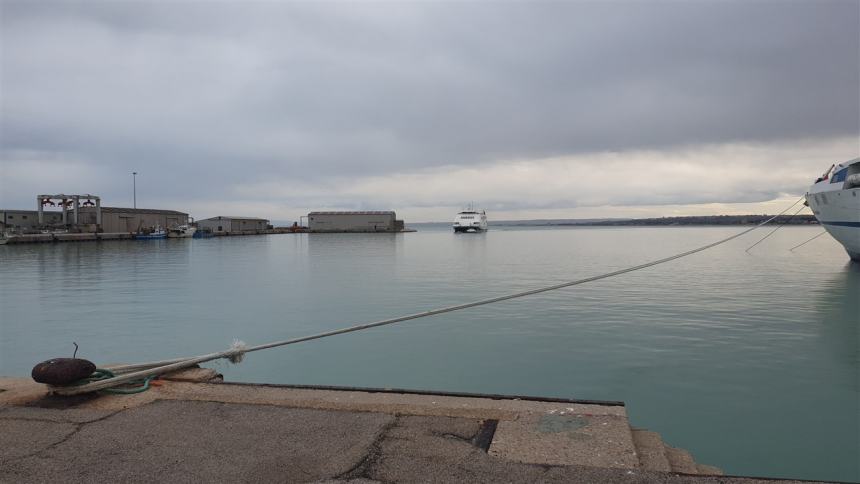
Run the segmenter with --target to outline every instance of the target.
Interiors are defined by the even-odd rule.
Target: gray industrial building
[[[181,212],[169,210],[80,206],[77,211],[77,224],[72,209],[66,209],[65,218],[62,211],[43,211],[31,210],[0,210],[0,232],[11,231],[24,233],[41,229],[69,228],[69,230],[83,232],[103,232],[110,233],[137,232],[141,229],[160,227],[167,229],[179,225],[188,224],[189,218],[188,214]],[[43,223],[38,223],[41,215]],[[97,222],[101,217],[101,225]]]
[[[97,224],[98,210],[101,210],[101,231],[110,233],[117,232],[137,232],[142,229],[151,229],[157,227],[166,229],[190,223],[188,213],[170,210],[114,207],[80,207],[78,215],[78,226],[94,228]]]
[[[43,212],[43,224],[39,224],[38,217],[40,213],[36,210],[0,210],[0,233],[8,231],[18,231],[25,232],[35,230],[43,225],[54,226],[62,224],[63,214],[61,211],[47,211]]]
[[[318,233],[325,232],[398,232],[404,229],[403,220],[396,220],[396,215],[394,211],[320,211],[308,213],[308,225],[309,231]]]
[[[210,232],[214,234],[224,234],[248,232],[253,232],[269,229],[269,220],[255,217],[220,216],[210,218],[197,221],[197,225],[198,229]]]

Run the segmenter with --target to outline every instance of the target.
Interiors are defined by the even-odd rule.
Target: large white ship
[[[476,211],[470,207],[469,209],[459,212],[455,217],[453,224],[454,232],[484,232],[489,228],[485,211]]]
[[[806,203],[812,210],[817,219],[833,238],[842,244],[845,248],[852,260],[860,262],[860,193],[860,157],[852,160],[834,165],[815,181],[806,194]]]

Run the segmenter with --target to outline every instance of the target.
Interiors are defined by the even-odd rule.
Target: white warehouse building
[[[266,219],[252,217],[218,216],[197,221],[196,224],[199,230],[203,230],[215,234],[224,234],[250,232],[265,230],[269,227],[269,221]]]
[[[402,220],[396,220],[396,215],[394,211],[321,211],[308,213],[308,231],[317,233],[324,232],[399,232],[404,230],[404,224]]]

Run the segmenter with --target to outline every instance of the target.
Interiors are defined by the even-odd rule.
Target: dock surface
[[[719,469],[697,464],[687,452],[666,446],[656,433],[630,429],[623,405],[441,395],[220,383],[212,370],[198,369],[179,374],[146,392],[132,395],[47,396],[46,387],[25,379],[0,378],[0,482],[556,482],[663,482],[667,483],[706,482],[739,483],[772,482],[746,478],[717,476]]]

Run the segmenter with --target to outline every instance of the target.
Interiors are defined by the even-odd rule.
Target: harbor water
[[[784,228],[747,253],[743,250],[767,233],[763,230],[681,260],[589,284],[472,309],[250,354],[241,364],[211,363],[230,381],[399,388],[626,401],[632,425],[658,431],[669,444],[690,450],[699,462],[721,466],[728,474],[849,481],[860,481],[860,271],[835,241],[825,235],[792,252],[788,249],[818,234],[820,226]],[[26,377],[34,364],[51,357],[72,355],[76,341],[79,355],[100,364],[137,362],[207,353],[227,348],[234,339],[259,344],[596,275],[671,255],[726,237],[743,227],[665,227],[493,228],[485,234],[453,234],[447,225],[428,225],[406,234],[292,234],[183,240],[92,242],[0,246],[0,375]]]

